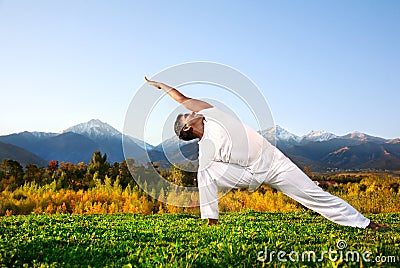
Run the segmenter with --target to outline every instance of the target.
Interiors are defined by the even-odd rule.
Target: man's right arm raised
[[[203,110],[203,109],[212,108],[213,106],[206,102],[200,100],[194,99],[187,97],[180,92],[174,88],[167,85],[166,84],[149,80],[145,75],[145,81],[149,84],[155,87],[164,91],[165,92],[176,101],[184,106],[185,108],[194,112],[197,112]]]

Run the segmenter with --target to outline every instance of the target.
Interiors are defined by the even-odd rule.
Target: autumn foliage
[[[193,201],[193,206],[184,208],[168,205],[168,201],[190,195],[193,200],[199,199],[192,193],[182,192],[178,194],[173,192],[166,195],[164,189],[157,190],[150,186],[145,191],[138,186],[129,171],[126,161],[110,165],[106,160],[106,155],[95,152],[89,164],[80,163],[76,164],[53,161],[49,163],[47,168],[39,168],[33,165],[27,165],[25,171],[18,162],[4,159],[0,167],[0,215],[37,214],[63,214],[138,213],[144,214],[180,212],[199,213],[198,202]],[[358,210],[365,213],[400,212],[400,194],[399,190],[400,178],[387,175],[383,176],[370,175],[360,178],[356,176],[343,178],[331,176],[328,183],[319,182],[321,187],[347,201]],[[245,190],[234,190],[222,195],[219,201],[220,212],[228,212],[245,210],[286,212],[301,210],[305,208],[280,192],[266,186],[262,186],[257,191],[250,193]],[[157,170],[161,175],[172,182],[185,186],[196,186],[196,174],[183,171],[178,168],[174,167],[168,170]],[[151,176],[149,171],[153,166],[134,165],[133,175],[139,179],[145,180],[146,176]],[[157,200],[151,196],[158,196]]]

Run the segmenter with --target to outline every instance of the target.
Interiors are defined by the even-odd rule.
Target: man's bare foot
[[[208,219],[208,225],[217,225],[218,223],[218,219]]]
[[[386,226],[384,225],[380,225],[376,223],[371,220],[369,224],[366,228],[369,229],[376,230],[380,230],[384,228]]]

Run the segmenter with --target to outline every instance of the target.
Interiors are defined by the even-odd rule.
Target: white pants
[[[282,192],[300,203],[306,207],[320,214],[332,222],[342,225],[362,228],[366,228],[371,221],[365,217],[354,208],[343,200],[324,191],[318,186],[294,164],[288,158],[287,161],[279,168],[265,174],[265,180],[261,183],[270,186]],[[227,188],[248,188],[253,180],[254,176],[243,167],[237,165],[221,162],[212,162],[210,166],[206,169],[198,172],[198,179],[200,198],[200,203],[201,217],[204,218],[218,219],[218,200],[217,195],[218,187]]]

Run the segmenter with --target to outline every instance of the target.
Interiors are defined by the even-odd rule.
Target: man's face
[[[195,128],[196,128],[196,123],[195,125],[193,120],[197,118],[201,118],[203,116],[200,114],[196,114],[195,112],[191,112],[193,113],[182,114],[178,116],[175,122],[174,126],[174,130],[177,136],[181,139],[186,140],[190,140],[196,138],[193,133],[194,132],[189,130]],[[182,131],[186,133],[183,133],[182,135]]]

